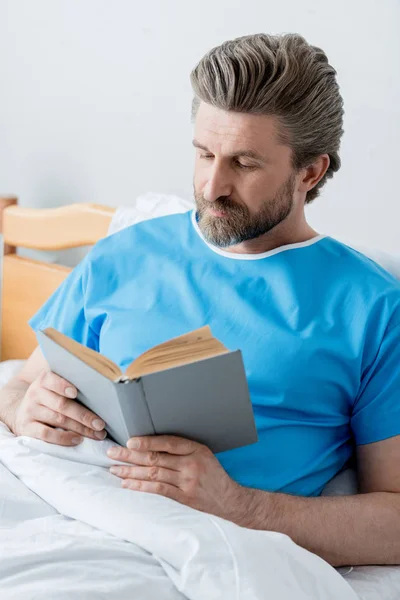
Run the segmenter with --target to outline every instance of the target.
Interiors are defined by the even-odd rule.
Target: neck
[[[317,236],[319,234],[307,223],[303,208],[298,215],[294,210],[286,219],[271,230],[263,235],[251,240],[246,241],[236,245],[224,248],[224,251],[228,252],[244,254],[256,254],[263,253],[288,244],[305,242]]]

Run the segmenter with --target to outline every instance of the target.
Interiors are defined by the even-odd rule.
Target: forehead
[[[281,145],[278,138],[278,124],[276,118],[272,116],[258,115],[226,111],[220,109],[201,101],[195,121],[194,135],[197,140],[211,149],[211,145],[226,147],[231,150],[236,147],[241,149],[248,148],[262,153]]]

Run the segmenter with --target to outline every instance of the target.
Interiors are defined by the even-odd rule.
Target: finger
[[[106,437],[106,430],[96,431],[83,425],[61,413],[56,412],[44,405],[38,405],[35,412],[35,418],[38,422],[55,427],[59,427],[65,430],[74,432],[91,439],[102,440]]]
[[[135,437],[128,440],[127,445],[128,448],[142,451],[149,451],[166,452],[170,454],[185,455],[193,453],[199,446],[196,442],[182,437],[166,435],[152,435],[150,436]]]
[[[59,395],[59,394],[47,389],[41,388],[39,394],[39,401],[42,405],[46,406],[54,411],[62,414],[80,423],[86,427],[99,431],[104,429],[105,425],[104,421],[92,412],[77,402]]]
[[[148,482],[130,479],[123,479],[122,482],[122,487],[132,490],[155,494],[170,498],[182,504],[186,504],[184,495],[179,489],[174,486],[165,483],[155,482]]]
[[[39,386],[43,387],[60,395],[70,398],[77,398],[77,391],[76,387],[66,380],[61,377],[50,371],[43,371],[37,381]]]
[[[58,430],[52,428],[42,423],[36,422],[32,422],[27,430],[25,434],[31,437],[45,441],[52,444],[56,444],[64,446],[75,446],[79,444],[83,441],[82,437],[73,432]]]
[[[172,455],[167,453],[150,451],[151,452],[142,452],[129,449],[121,446],[113,447],[107,450],[108,457],[124,462],[131,463],[135,465],[148,466],[156,466],[168,468],[174,470],[180,470],[182,460],[181,456]]]
[[[114,466],[109,469],[111,473],[123,479],[128,479],[166,483],[179,488],[180,480],[179,472],[160,467],[140,467]]]

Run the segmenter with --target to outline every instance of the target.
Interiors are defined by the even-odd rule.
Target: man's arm
[[[47,362],[38,347],[29,358],[21,371],[5,386],[0,391],[0,420],[4,422],[13,433],[41,439],[51,443],[65,445],[76,445],[82,441],[82,436],[90,437],[94,439],[103,439],[106,435],[104,428],[104,422],[93,413],[73,400],[77,394],[77,390],[68,382],[50,371]]]
[[[122,485],[127,488],[164,495],[192,507],[221,517],[248,528],[280,532],[288,535],[299,545],[322,557],[333,566],[373,564],[400,564],[400,436],[358,447],[358,463],[361,479],[361,494],[353,496],[305,498],[241,487],[229,477],[210,450],[201,444],[173,436],[149,436],[130,440],[127,448],[118,448],[109,451],[109,456],[134,465],[112,467],[111,472],[122,478]]]
[[[400,468],[400,436],[388,440],[358,447],[358,463],[361,476],[361,494],[353,496],[305,498],[279,494],[261,492],[257,490],[251,491],[249,495],[249,509],[246,517],[240,524],[251,528],[273,530],[287,534],[299,545],[317,554],[334,566],[380,564],[400,564]]]

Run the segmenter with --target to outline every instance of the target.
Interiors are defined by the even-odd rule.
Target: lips
[[[218,217],[222,217],[226,216],[226,213],[221,211],[215,210],[211,208],[208,209],[208,210],[211,215]]]

